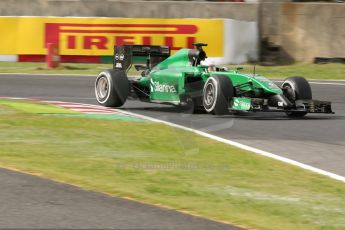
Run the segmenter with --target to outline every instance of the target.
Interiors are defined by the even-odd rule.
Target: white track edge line
[[[334,82],[326,82],[330,80],[324,80],[324,82],[321,80],[320,82],[312,81],[307,81],[311,84],[324,85],[332,85],[345,86],[345,83],[335,83],[338,82],[334,80]],[[281,83],[285,81],[281,80],[273,80],[273,82],[277,82]],[[343,80],[339,80],[339,82],[344,82]]]
[[[76,74],[70,73],[72,74],[64,73],[60,73],[56,74],[50,73],[39,73],[35,74],[27,73],[23,73],[17,72],[19,73],[0,73],[0,75],[18,75],[35,76],[63,76],[82,77],[95,77],[95,79],[97,75],[95,73],[94,75],[90,74]]]
[[[336,85],[345,86],[345,83],[339,83],[325,82],[314,82],[310,81],[309,83],[311,84],[326,85]]]
[[[155,122],[162,123],[169,126],[181,129],[192,132],[201,136],[206,137],[213,140],[237,147],[241,149],[245,150],[264,156],[295,166],[323,175],[342,182],[345,182],[345,177],[311,166],[291,159],[284,157],[259,149],[233,141],[217,136],[201,131],[191,128],[176,124],[166,121],[161,120],[147,116],[121,110],[125,113],[127,113],[130,115],[136,116]]]

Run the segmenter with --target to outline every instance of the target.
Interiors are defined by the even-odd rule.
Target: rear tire
[[[234,90],[233,85],[231,79],[224,75],[211,75],[207,80],[204,86],[203,93],[203,106],[205,110],[209,113],[213,113],[216,115],[223,115],[229,113],[229,104],[234,95]]]
[[[129,82],[125,72],[121,70],[108,69],[101,72],[98,76],[95,82],[95,93],[98,103],[104,106],[109,107],[120,107],[125,103],[129,93]]]
[[[290,77],[286,79],[283,83],[281,88],[284,89],[284,94],[293,104],[297,100],[308,100],[312,99],[312,93],[310,85],[306,79],[302,77]],[[305,116],[308,112],[286,112],[286,114],[290,117],[301,117]]]

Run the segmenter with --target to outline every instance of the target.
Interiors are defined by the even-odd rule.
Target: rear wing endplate
[[[113,69],[124,70],[127,72],[133,62],[136,62],[135,57],[146,57],[145,61],[149,69],[150,68],[156,65],[164,60],[170,56],[170,47],[166,46],[158,46],[138,45],[123,45],[119,46],[114,46],[114,54]]]

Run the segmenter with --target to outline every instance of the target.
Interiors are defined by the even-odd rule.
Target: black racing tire
[[[202,99],[204,108],[208,113],[212,113],[216,115],[223,115],[229,113],[229,104],[232,99],[234,95],[234,89],[233,84],[230,78],[224,75],[211,75],[207,80],[204,86]]]
[[[290,77],[285,80],[280,88],[284,89],[284,95],[291,101],[289,102],[295,103],[296,100],[300,100],[300,99],[304,100],[308,100],[312,99],[312,91],[309,83],[306,79],[302,77],[297,76],[295,77]],[[286,114],[290,117],[301,117],[305,116],[308,112],[286,112]]]
[[[95,84],[95,93],[98,103],[104,106],[109,107],[119,107],[123,105],[126,101],[129,93],[129,81],[125,72],[126,71],[119,70],[109,69],[101,72],[96,79]]]

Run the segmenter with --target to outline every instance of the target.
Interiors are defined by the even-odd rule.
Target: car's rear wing
[[[164,60],[170,56],[170,47],[166,46],[162,46],[140,45],[123,45],[119,46],[114,46],[114,57],[113,68],[128,71],[132,63],[145,63],[149,69]]]

